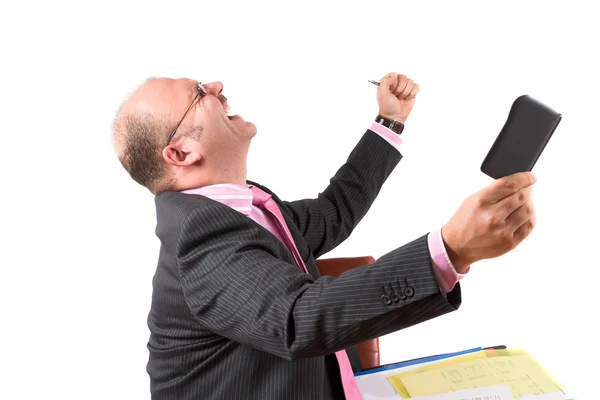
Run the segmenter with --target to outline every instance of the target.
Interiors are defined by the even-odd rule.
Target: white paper
[[[520,398],[519,400],[567,400],[567,397],[563,394],[559,392],[555,393],[553,393],[537,395],[526,395]]]
[[[438,395],[412,398],[412,400],[515,400],[509,387],[505,385],[497,385],[499,386],[494,386],[479,388],[461,390]]]

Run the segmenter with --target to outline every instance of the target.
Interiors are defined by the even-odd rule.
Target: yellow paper
[[[523,355],[528,355],[529,353],[521,349],[501,349],[497,350],[493,349],[488,349],[448,359],[416,369],[392,376],[388,377],[388,379],[392,384],[399,395],[403,398],[409,398],[411,397],[399,378],[427,371],[446,366],[455,365],[467,361],[480,359],[490,357],[510,356]]]
[[[563,391],[562,386],[530,355],[506,355],[514,351],[498,351],[494,352],[478,352],[478,359],[464,360],[451,359],[444,363],[437,363],[430,366],[393,376],[388,378],[397,391],[404,397],[410,397],[427,396],[465,389],[505,384],[509,386],[515,399],[527,394],[540,394]]]
[[[409,398],[411,397],[401,381],[401,377],[408,376],[427,371],[437,368],[447,366],[454,365],[458,363],[472,360],[476,360],[488,357],[485,351],[479,351],[441,361],[434,364],[428,365],[399,374],[387,377],[388,379],[394,387],[397,393],[403,398]]]

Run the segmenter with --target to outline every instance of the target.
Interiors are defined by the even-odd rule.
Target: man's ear
[[[165,161],[170,165],[183,166],[188,166],[196,163],[203,158],[197,142],[195,142],[195,146],[191,146],[186,140],[181,140],[176,143],[170,144],[163,149],[162,154]]]

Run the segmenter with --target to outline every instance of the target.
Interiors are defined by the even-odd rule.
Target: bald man
[[[524,240],[534,228],[535,216],[530,197],[535,178],[529,173],[516,174],[496,181],[469,196],[445,225],[387,253],[373,264],[353,269],[336,278],[319,275],[315,260],[345,241],[369,209],[387,178],[401,159],[401,136],[420,87],[403,74],[389,73],[383,77],[376,93],[380,112],[323,192],[314,198],[284,202],[266,187],[247,180],[246,161],[250,142],[257,132],[255,125],[238,116],[230,116],[222,83],[201,84],[191,79],[151,79],[139,88],[119,110],[114,127],[114,141],[119,160],[134,180],[154,193],[157,212],[156,234],[162,243],[153,283],[152,303],[148,321],[150,331],[148,372],[152,399],[278,399],[361,399],[353,374],[361,369],[355,345],[456,310],[461,302],[460,281],[474,262],[503,255]],[[392,219],[402,218],[403,210],[389,210]]]

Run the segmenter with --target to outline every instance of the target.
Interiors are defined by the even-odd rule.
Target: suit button
[[[385,294],[381,296],[381,298],[382,302],[386,305],[390,305],[392,303],[389,296],[386,294]]]
[[[403,291],[404,293],[408,298],[412,298],[413,297],[415,292],[413,287],[407,286],[409,287],[405,287]]]
[[[400,297],[399,297],[397,292],[393,292],[390,297],[391,301],[394,303],[398,303],[400,299]]]

